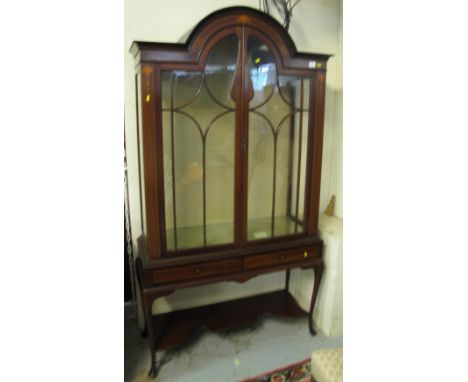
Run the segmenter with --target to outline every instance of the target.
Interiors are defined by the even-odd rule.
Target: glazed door
[[[196,66],[179,65],[161,72],[162,149],[164,179],[165,253],[217,250],[228,247],[238,247],[261,242],[305,236],[307,201],[305,195],[308,148],[310,71],[283,72],[279,63],[281,56],[273,42],[259,32],[248,27],[225,29],[220,36],[212,36],[200,54],[200,63]]]
[[[189,67],[173,70],[162,70],[161,75],[162,97],[162,126],[163,146],[166,252],[178,252],[195,249],[235,245],[235,218],[236,188],[240,187],[236,159],[239,155],[236,143],[239,139],[236,119],[239,113],[237,100],[241,95],[239,73],[240,47],[239,30],[234,28],[230,31],[224,31],[222,37],[213,37],[201,53],[200,65],[194,70]]]
[[[248,141],[246,153],[244,196],[245,215],[243,237],[246,242],[260,242],[304,236],[306,231],[306,173],[308,150],[309,104],[309,94],[311,74],[304,71],[295,73],[290,71],[281,73],[279,51],[269,39],[257,31],[247,28],[245,36],[246,46],[244,86],[246,116],[245,121],[244,134]]]

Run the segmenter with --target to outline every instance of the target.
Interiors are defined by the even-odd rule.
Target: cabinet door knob
[[[279,258],[280,260],[284,260],[285,259],[285,255],[280,255]]]
[[[200,268],[196,268],[195,271],[195,273],[200,273]]]

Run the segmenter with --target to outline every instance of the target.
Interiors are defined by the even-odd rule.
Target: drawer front
[[[316,258],[318,256],[318,252],[316,248],[311,248],[307,249],[299,250],[289,252],[285,252],[266,254],[246,257],[244,261],[244,269],[253,269],[257,268],[273,266],[278,265],[299,262],[307,262],[308,260]]]
[[[153,282],[158,284],[182,280],[187,280],[209,276],[224,274],[240,270],[241,268],[241,259],[228,259],[230,260],[214,261],[205,263],[195,264],[187,266],[176,267],[158,270],[153,271]]]

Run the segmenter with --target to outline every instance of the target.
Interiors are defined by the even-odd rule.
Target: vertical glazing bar
[[[207,237],[206,216],[206,170],[205,172],[206,166],[206,144],[205,146],[206,139],[206,135],[203,135],[202,138],[202,171],[203,180],[202,178],[203,185],[202,183],[203,193],[203,235],[204,245],[206,248],[207,244]]]
[[[275,219],[275,209],[276,187],[276,173],[277,151],[277,142],[278,132],[275,132],[274,137],[274,143],[273,164],[273,185],[272,206],[272,211],[271,232],[271,236],[274,237]]]
[[[294,153],[295,131],[295,112],[294,108],[295,104],[295,99],[294,88],[290,86],[290,95],[291,99],[290,112],[291,113],[289,127],[289,134],[288,157],[288,175],[287,198],[287,204],[286,209],[288,217],[294,219],[292,212],[293,208],[292,203],[292,189],[293,165]]]
[[[241,201],[239,210],[240,212],[240,232],[241,246],[247,241],[248,223],[248,197],[250,185],[248,181],[249,161],[248,138],[249,140],[249,117],[250,119],[249,106],[250,101],[254,96],[254,91],[250,76],[249,52],[247,50],[247,44],[248,32],[243,24],[241,34],[240,57],[239,65],[241,80],[239,82],[240,88],[239,90],[240,94],[238,107],[239,119],[240,124],[237,126],[240,134],[239,141],[242,145],[239,158],[240,178],[241,185],[240,190],[241,194],[239,200]]]
[[[300,102],[299,127],[298,150],[298,156],[297,179],[296,197],[295,220],[295,234],[297,232],[299,217],[298,213],[299,209],[299,199],[300,183],[301,165],[302,143],[302,139],[303,117],[303,94],[304,90],[303,77],[301,77],[300,94]]]
[[[176,213],[176,203],[175,180],[175,163],[174,126],[174,116],[173,105],[174,107],[173,100],[173,72],[171,72],[170,83],[170,112],[171,134],[171,152],[172,182],[173,216],[174,245],[174,249],[177,250],[177,234]]]

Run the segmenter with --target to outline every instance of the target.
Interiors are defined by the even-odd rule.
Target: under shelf
[[[155,329],[158,334],[157,345],[158,349],[168,349],[178,347],[182,345],[200,328],[206,328],[213,331],[220,331],[247,326],[255,324],[259,316],[263,314],[269,314],[284,317],[303,317],[307,314],[296,302],[290,293],[286,290],[281,290],[255,296],[194,308],[182,310],[156,315],[154,321]]]

